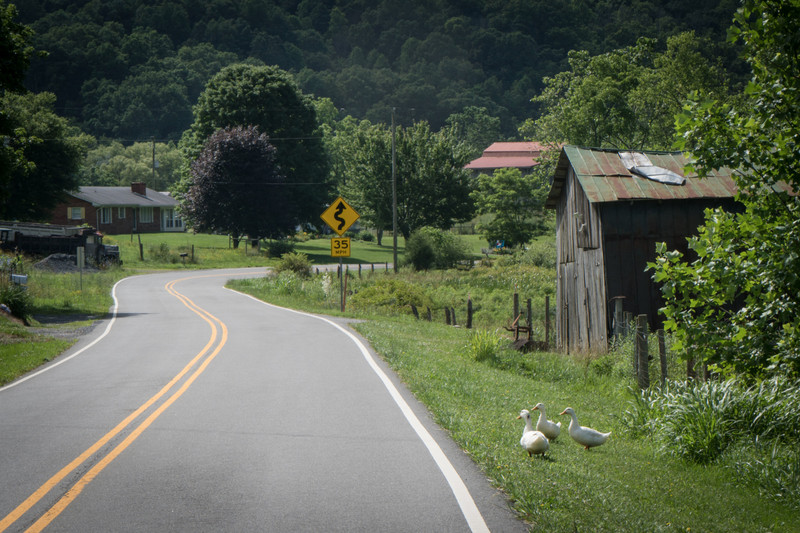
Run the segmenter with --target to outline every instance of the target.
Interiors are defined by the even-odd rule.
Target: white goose
[[[584,447],[587,451],[592,447],[600,446],[606,442],[610,436],[612,432],[602,433],[591,428],[581,427],[575,412],[571,407],[567,407],[564,411],[559,414],[563,415],[567,415],[571,416],[571,420],[568,429],[570,437]]]
[[[529,410],[522,410],[516,419],[525,419],[525,426],[522,437],[520,441],[521,446],[528,452],[529,456],[536,454],[543,454],[547,452],[549,448],[549,443],[546,436],[542,433],[532,428],[531,416]]]
[[[536,425],[536,429],[541,432],[550,440],[554,440],[559,436],[561,427],[561,422],[555,423],[546,419],[545,404],[539,403],[531,409],[540,411],[539,417]]]

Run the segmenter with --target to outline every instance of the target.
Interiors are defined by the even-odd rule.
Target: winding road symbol
[[[360,216],[345,200],[339,197],[322,213],[321,217],[326,224],[336,233],[341,236]]]
[[[338,228],[336,228],[339,233],[342,233],[346,223],[346,219],[342,218],[341,219],[341,215],[347,208],[343,201],[340,201],[337,206],[336,211],[333,215],[333,219],[339,222]]]

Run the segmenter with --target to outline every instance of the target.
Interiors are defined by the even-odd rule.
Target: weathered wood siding
[[[655,261],[656,242],[665,242],[669,248],[689,254],[687,237],[697,234],[697,229],[704,221],[704,209],[714,207],[723,207],[729,210],[737,210],[737,204],[732,200],[687,199],[676,201],[660,201],[654,200],[605,203],[599,205],[603,226],[605,274],[608,299],[624,295],[623,310],[637,315],[646,313],[651,330],[662,327],[663,320],[658,311],[664,305],[659,286],[652,280],[652,271],[647,270],[647,263]],[[610,331],[614,303],[609,301],[606,307],[607,327]]]
[[[557,253],[558,257],[556,339],[559,348],[570,352],[603,351],[607,350],[607,332],[605,310],[606,295],[604,274],[603,233],[600,217],[596,206],[590,204],[570,168],[557,209]]]

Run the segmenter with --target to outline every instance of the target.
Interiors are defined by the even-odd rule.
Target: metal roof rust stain
[[[717,198],[733,198],[737,191],[729,170],[725,169],[709,173],[708,177],[700,178],[695,174],[685,175],[686,181],[685,185],[664,184],[633,175],[625,166],[618,155],[621,150],[583,148],[575,146],[564,146],[561,152],[546,207],[555,208],[571,165],[590,203],[599,203],[632,200],[667,200]],[[684,176],[684,169],[687,163],[685,156],[679,152],[659,152],[643,151],[653,164]]]

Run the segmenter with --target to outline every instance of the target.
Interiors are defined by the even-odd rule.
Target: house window
[[[126,208],[124,207],[118,207],[117,212],[117,218],[121,220],[126,218]]]
[[[165,209],[162,211],[163,215],[163,225],[164,229],[178,228],[182,227],[182,223],[180,219],[177,214],[175,209]]]
[[[112,208],[107,207],[99,209],[99,224],[111,224],[112,220]]]
[[[139,222],[144,223],[152,223],[154,219],[153,216],[153,207],[143,207],[139,209]]]
[[[68,220],[82,220],[84,217],[84,212],[85,212],[83,207],[68,207]]]

